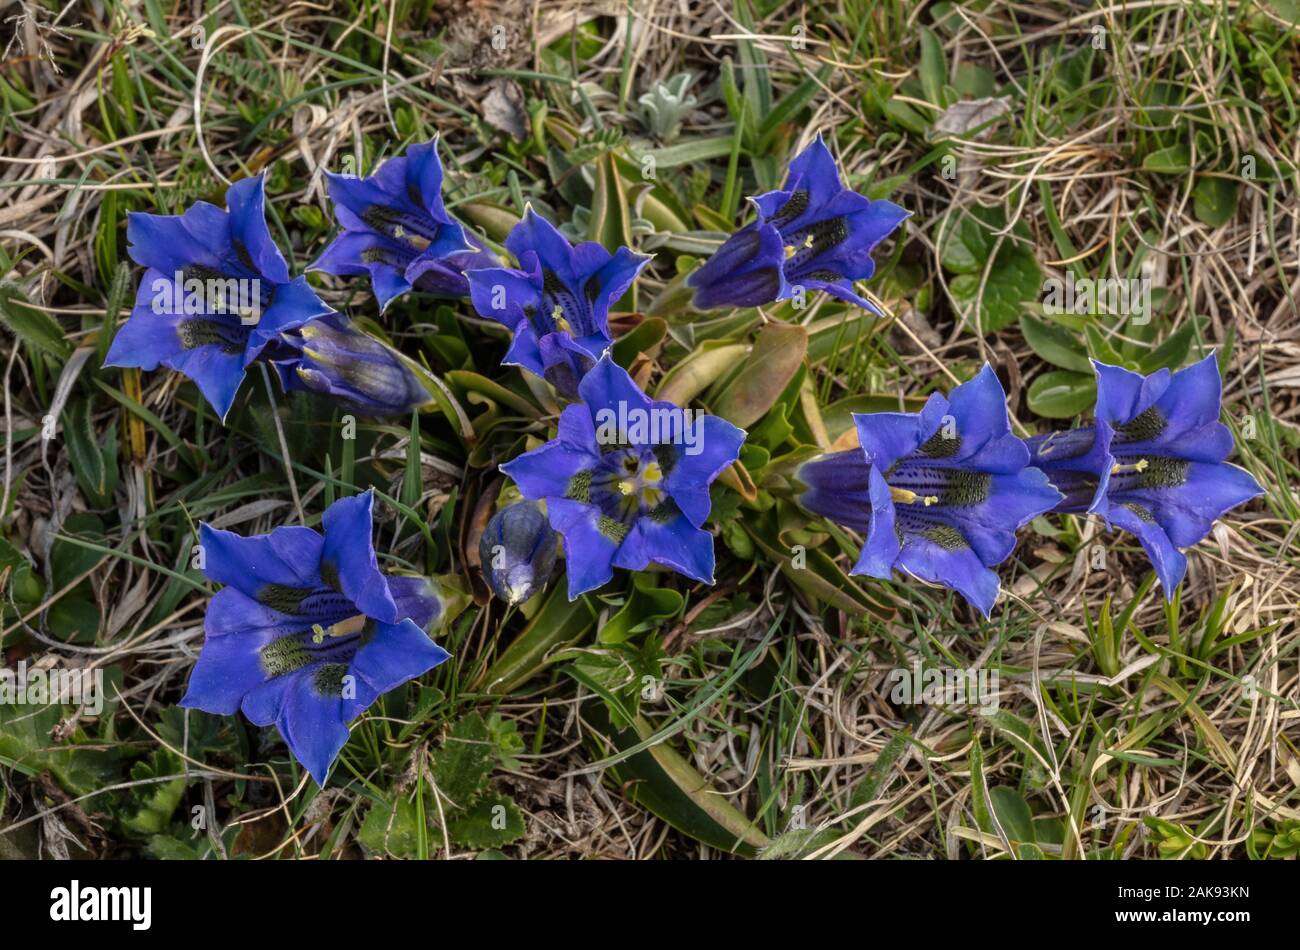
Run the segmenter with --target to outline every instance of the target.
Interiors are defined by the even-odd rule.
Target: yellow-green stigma
[[[890,491],[892,499],[897,503],[904,504],[911,504],[920,503],[927,507],[939,502],[939,497],[934,495],[926,496],[921,496],[910,490],[898,488],[890,486]]]
[[[368,618],[361,613],[325,628],[318,623],[312,625],[312,642],[318,645],[323,643],[327,637],[340,637],[353,635],[361,632],[364,628]]]
[[[1134,463],[1130,464],[1114,464],[1111,470],[1111,474],[1120,474],[1130,472],[1140,473],[1146,470],[1150,464],[1147,459],[1143,458]]]
[[[418,234],[408,234],[400,224],[393,227],[393,235],[395,239],[405,241],[411,246],[419,251],[424,251],[429,247],[431,242],[426,238]]]

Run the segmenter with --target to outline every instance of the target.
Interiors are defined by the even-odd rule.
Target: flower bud
[[[309,322],[287,338],[287,344],[298,351],[297,357],[276,362],[287,388],[306,389],[337,398],[349,407],[368,415],[383,416],[404,414],[431,401],[429,392],[401,355],[393,348],[362,332],[340,318],[330,317]]]
[[[544,587],[554,566],[558,547],[558,536],[549,525],[546,514],[536,502],[522,501],[507,506],[496,513],[489,521],[480,540],[479,553],[484,576],[495,594],[511,605],[524,603]]]

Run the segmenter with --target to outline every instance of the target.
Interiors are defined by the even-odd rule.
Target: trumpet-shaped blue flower
[[[247,367],[278,339],[279,334],[332,311],[315,294],[302,276],[291,280],[285,260],[271,238],[264,218],[264,179],[260,176],[236,182],[226,190],[227,211],[200,200],[179,216],[136,213],[128,214],[129,255],[147,269],[130,316],[117,332],[104,365],[152,370],[163,364],[190,377],[222,418],[228,414]]]
[[[956,387],[948,398],[933,393],[919,413],[853,414],[861,448],[858,458],[842,452],[805,463],[797,476],[808,488],[800,499],[806,508],[866,532],[866,543],[851,573],[889,579],[895,570],[954,589],[988,617],[999,592],[999,579],[991,567],[1006,559],[1015,547],[1017,529],[1039,514],[1052,509],[1062,497],[1041,471],[1027,467],[1030,455],[1022,442],[1011,434],[1004,393],[994,371],[987,364],[973,379]]]
[[[794,297],[799,290],[820,290],[879,314],[879,309],[854,291],[854,281],[869,279],[876,269],[870,252],[910,214],[897,205],[885,200],[872,201],[844,187],[832,154],[819,137],[791,162],[784,188],[750,199],[758,214],[757,220],[730,237],[708,261],[688,278],[687,284],[695,289],[694,305],[701,309],[754,306]]]
[[[503,362],[522,367],[550,381],[563,396],[576,399],[579,381],[612,343],[607,320],[611,305],[621,297],[651,258],[621,247],[613,254],[594,241],[572,246],[552,224],[530,208],[504,242],[519,263],[520,269],[497,267],[468,271],[472,304],[481,316],[500,322],[513,331],[513,342]]]
[[[539,502],[523,501],[508,505],[494,514],[485,527],[479,546],[480,563],[487,582],[497,596],[511,605],[525,602],[545,586],[553,569],[558,551],[558,536],[550,526]]]
[[[344,229],[313,264],[311,269],[341,276],[368,275],[381,310],[393,299],[415,288],[444,296],[467,296],[466,268],[494,266],[499,262],[470,231],[446,212],[442,197],[443,172],[435,140],[409,147],[404,154],[384,161],[373,176],[363,177],[325,173],[336,217]]]
[[[369,492],[337,501],[323,513],[323,534],[305,527],[280,527],[265,535],[245,537],[202,524],[200,534],[207,578],[225,585],[210,601],[205,621],[205,642],[181,705],[230,716],[240,709],[256,726],[276,725],[294,755],[320,785],[349,736],[348,724],[382,694],[442,663],[449,656],[426,632],[442,613],[442,602],[429,579],[381,574],[371,540],[373,493]]]
[[[1224,460],[1233,448],[1231,433],[1220,421],[1221,381],[1214,354],[1173,374],[1164,368],[1148,376],[1094,361],[1098,390],[1095,425],[1028,439],[1033,464],[1044,470],[1065,497],[1056,510],[1100,514],[1110,528],[1119,527],[1136,535],[1151,561],[1166,596],[1170,599],[1186,573],[1186,558],[1181,550],[1199,542],[1223,513],[1263,492],[1251,473]]]
[[[587,372],[578,389],[583,403],[567,406],[560,415],[558,438],[501,466],[528,499],[545,499],[551,526],[563,536],[570,600],[611,580],[614,567],[640,571],[653,561],[702,582],[713,583],[714,555],[712,536],[702,528],[710,512],[709,484],[736,460],[746,433],[720,418],[689,412],[667,402],[651,401],[623,369],[605,355]]]
[[[403,356],[393,348],[356,328],[342,315],[335,314],[310,323],[284,335],[282,350],[292,355],[274,361],[285,388],[314,391],[337,399],[346,407],[368,415],[383,416],[408,413],[432,400],[429,392]]]

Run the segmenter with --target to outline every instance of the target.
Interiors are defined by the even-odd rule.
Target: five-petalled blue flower
[[[694,415],[672,404],[649,399],[625,371],[605,355],[584,377],[578,389],[583,402],[566,407],[560,415],[558,438],[501,466],[528,499],[545,499],[551,526],[564,537],[569,599],[610,581],[614,567],[642,571],[653,561],[704,583],[713,583],[714,553],[712,536],[702,528],[710,512],[709,484],[736,460],[746,433],[722,419],[706,415]]]
[[[688,277],[687,284],[695,289],[694,304],[698,309],[756,306],[793,297],[802,291],[821,290],[879,315],[880,310],[855,291],[853,282],[870,278],[876,268],[870,252],[910,214],[887,199],[873,201],[844,187],[834,158],[820,135],[791,162],[784,188],[750,199],[758,214],[757,220],[731,236],[702,266]]]
[[[486,250],[481,241],[446,211],[441,193],[444,175],[435,140],[409,147],[403,155],[386,159],[372,177],[326,173],[331,201],[343,230],[310,268],[339,276],[368,274],[381,310],[393,299],[415,288],[451,298],[469,294],[464,272],[470,268],[498,265],[498,258]]]
[[[206,616],[204,645],[181,705],[228,716],[240,709],[258,726],[276,725],[294,756],[322,786],[332,764],[350,736],[347,724],[386,692],[444,662],[449,656],[426,632],[443,611],[435,585],[425,578],[381,574],[371,539],[373,492],[338,500],[323,513],[323,534],[306,527],[279,527],[266,535],[245,537],[202,524],[200,536],[207,578],[226,585],[211,599]]]
[[[513,342],[503,362],[522,367],[550,381],[563,396],[576,399],[579,381],[611,344],[608,318],[611,305],[621,297],[651,258],[622,247],[612,254],[595,241],[573,246],[550,222],[529,207],[504,244],[520,264],[519,269],[498,267],[468,271],[471,301],[481,316],[498,321],[513,331]]]
[[[104,365],[152,370],[163,364],[190,377],[223,420],[229,412],[247,367],[276,342],[280,334],[331,312],[301,277],[291,279],[283,256],[272,240],[264,218],[264,182],[261,176],[232,183],[225,194],[229,211],[199,200],[180,216],[131,213],[128,218],[129,255],[147,269],[131,314],[114,338]]]
[[[1119,527],[1136,535],[1152,563],[1167,598],[1171,598],[1186,573],[1187,561],[1181,550],[1204,539],[1218,516],[1263,492],[1251,473],[1224,460],[1234,447],[1230,431],[1220,421],[1221,381],[1214,353],[1200,361],[1173,374],[1166,368],[1146,376],[1094,360],[1098,391],[1094,425],[1028,439],[1033,464],[1043,469],[1065,497],[1056,511],[1099,513],[1110,527]]]
[[[998,575],[989,568],[1007,559],[1016,544],[1016,531],[1035,516],[1053,508],[1062,497],[1041,471],[1028,467],[1029,451],[1010,431],[1004,392],[992,368],[986,364],[974,378],[954,389],[948,399],[934,392],[919,413],[853,414],[861,449],[858,459],[841,452],[805,463],[797,476],[808,488],[800,501],[809,509],[867,532],[864,547],[851,573],[889,579],[895,570],[954,589],[988,617],[999,592]]]

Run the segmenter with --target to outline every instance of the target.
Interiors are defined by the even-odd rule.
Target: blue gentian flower
[[[147,269],[130,316],[117,332],[104,365],[152,370],[163,364],[190,377],[223,420],[230,409],[247,367],[283,332],[331,312],[301,277],[291,279],[285,260],[271,238],[265,221],[263,176],[234,182],[226,191],[227,211],[200,200],[181,215],[128,214],[129,255]]]
[[[548,221],[529,207],[504,244],[520,264],[520,269],[497,267],[471,270],[467,273],[473,305],[481,316],[498,321],[513,331],[513,342],[503,362],[518,365],[550,381],[563,396],[576,398],[579,380],[605,352],[611,342],[608,320],[610,306],[622,296],[651,258],[621,247],[613,254],[594,241],[574,246]]]
[[[386,159],[372,177],[325,173],[336,216],[343,229],[310,268],[339,276],[369,275],[375,295],[382,310],[393,299],[415,288],[450,298],[469,294],[464,270],[474,267],[487,267],[499,264],[498,258],[486,250],[482,242],[446,211],[442,197],[443,171],[435,140],[409,147],[403,155]]]
[[[886,200],[873,201],[844,187],[835,162],[821,135],[791,162],[784,188],[750,199],[758,214],[757,220],[732,236],[686,282],[695,289],[694,305],[700,309],[755,306],[794,297],[798,289],[823,291],[879,315],[879,309],[854,291],[854,281],[869,279],[876,269],[870,252],[911,213]]]
[[[837,453],[804,463],[797,476],[808,488],[800,500],[808,509],[866,532],[865,547],[851,572],[889,580],[895,570],[954,589],[988,617],[999,592],[999,578],[990,568],[1008,557],[1016,544],[1016,531],[1035,516],[1052,509],[1062,497],[1041,471],[1028,467],[1029,451],[1011,432],[1004,392],[992,368],[987,363],[973,379],[956,387],[948,399],[934,392],[919,413],[853,414],[862,450],[857,454]]]
[[[444,662],[449,656],[426,632],[442,615],[442,602],[429,579],[386,575],[379,570],[371,538],[373,492],[335,501],[323,514],[323,534],[306,527],[280,527],[265,535],[246,537],[201,524],[200,537],[207,578],[225,585],[210,601],[205,622],[205,642],[181,705],[228,716],[240,709],[256,726],[276,725],[292,753],[320,785],[349,736],[348,723],[384,693]]]
[[[710,512],[709,484],[736,460],[746,433],[721,419],[648,398],[625,371],[605,355],[586,373],[578,389],[582,402],[566,407],[560,415],[558,438],[501,466],[528,499],[545,499],[551,526],[563,535],[570,600],[611,580],[614,566],[636,571],[654,562],[702,582],[713,583],[714,555],[712,535],[701,529]]]
[[[284,335],[279,351],[290,355],[273,360],[285,388],[314,391],[337,399],[347,408],[369,415],[380,416],[406,414],[432,401],[429,392],[403,356],[398,351],[358,329],[339,313],[312,322]]]
[[[558,536],[550,526],[539,502],[523,501],[508,505],[494,514],[487,524],[480,540],[479,553],[482,570],[489,586],[498,597],[512,605],[526,602],[545,586],[553,569],[558,551]]]
[[[1065,496],[1057,511],[1099,513],[1110,528],[1119,527],[1136,535],[1151,561],[1166,597],[1170,599],[1185,575],[1187,562],[1181,550],[1199,542],[1223,513],[1263,492],[1251,473],[1224,460],[1233,448],[1231,433],[1220,421],[1221,381],[1214,353],[1202,360],[1173,374],[1165,368],[1147,376],[1094,361],[1098,390],[1095,425],[1028,439],[1033,464],[1043,469]]]

